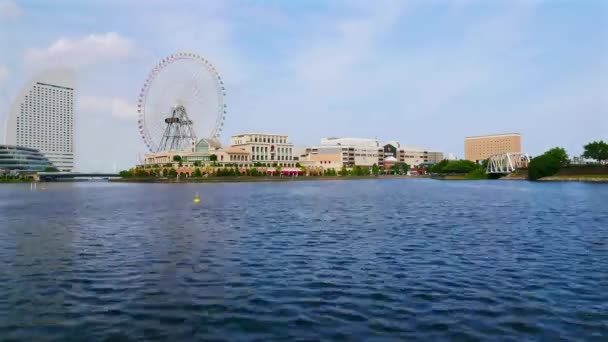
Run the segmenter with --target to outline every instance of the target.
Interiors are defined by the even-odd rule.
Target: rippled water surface
[[[396,179],[386,180],[219,184],[128,184],[94,183],[49,184],[46,191],[29,192],[29,185],[0,185],[0,339],[26,340],[244,340],[544,340],[608,340],[608,186],[585,184],[537,184],[513,181],[465,182]],[[196,191],[203,197],[201,205],[191,202]]]

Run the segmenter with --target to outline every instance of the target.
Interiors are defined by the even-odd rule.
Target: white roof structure
[[[326,138],[321,138],[321,145],[326,146],[343,146],[364,147],[372,147],[376,148],[380,147],[380,143],[377,139],[361,138],[345,138],[330,137]]]

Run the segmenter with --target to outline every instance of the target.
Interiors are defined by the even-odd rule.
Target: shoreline
[[[290,177],[221,177],[183,178],[178,181],[176,178],[138,178],[134,177],[130,178],[114,179],[109,180],[109,182],[126,183],[155,183],[166,184],[209,183],[244,183],[248,182],[252,183],[257,182],[289,182],[312,181],[330,181],[365,180],[388,179],[431,179],[427,176],[407,176],[402,176],[322,176],[312,176]]]
[[[608,183],[608,175],[582,175],[578,176],[555,176],[545,177],[538,180],[544,182],[575,182],[598,183]]]

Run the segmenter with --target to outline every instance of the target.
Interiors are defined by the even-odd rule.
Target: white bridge
[[[521,152],[513,152],[509,153],[503,153],[492,156],[488,159],[488,163],[486,173],[491,174],[504,174],[511,173],[518,169],[523,168],[527,168],[530,161],[530,158],[528,154]]]

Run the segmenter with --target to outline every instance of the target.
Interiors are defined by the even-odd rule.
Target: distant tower
[[[72,171],[74,166],[74,147],[73,143],[74,131],[73,125],[74,113],[74,95],[75,75],[73,71],[68,69],[52,69],[41,72],[24,85],[19,94],[14,101],[8,116],[6,139],[6,144],[38,149],[46,156],[53,165],[61,171]]]

